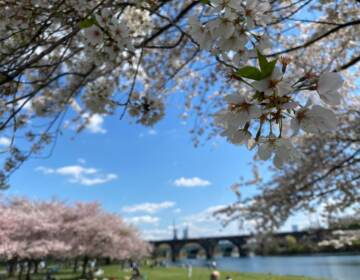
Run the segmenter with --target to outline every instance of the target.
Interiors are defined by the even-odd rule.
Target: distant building
[[[173,240],[177,240],[178,238],[176,225],[174,220],[173,223]]]
[[[183,231],[183,239],[185,239],[185,240],[189,238],[189,228],[190,227],[186,226]]]

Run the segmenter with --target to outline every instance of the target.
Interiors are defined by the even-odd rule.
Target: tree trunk
[[[24,268],[24,263],[22,262],[18,265],[20,265],[20,269],[18,275],[18,279],[21,280],[22,278],[22,276]]]
[[[73,273],[77,273],[78,267],[78,259],[77,258],[74,260]]]
[[[83,277],[86,276],[87,265],[89,260],[88,257],[85,257],[83,262],[82,275]]]
[[[40,261],[39,260],[35,260],[34,263],[34,274],[38,274],[38,270]]]
[[[26,280],[31,280],[31,275],[32,261],[28,260],[30,261],[27,261],[27,269],[26,276]]]
[[[9,277],[13,277],[15,272],[17,262],[16,258],[12,259],[8,262],[8,273]]]

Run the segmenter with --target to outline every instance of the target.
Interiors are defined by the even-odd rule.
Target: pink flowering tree
[[[359,75],[360,47],[355,38],[360,37],[359,0],[338,1],[324,0],[311,1],[265,0],[182,0],[108,1],[104,0],[62,1],[11,1],[0,2],[0,95],[0,130],[9,143],[0,179],[2,187],[7,187],[8,178],[31,156],[46,151],[47,146],[55,143],[57,136],[65,129],[71,128],[81,132],[95,119],[119,115],[146,126],[153,126],[164,117],[168,97],[179,92],[184,96],[183,118],[196,119],[191,135],[195,145],[206,139],[220,135],[234,145],[243,145],[255,151],[255,159],[263,161],[271,160],[275,173],[287,176],[290,170],[306,171],[309,177],[313,176],[312,169],[301,168],[310,146],[304,146],[302,140],[312,138],[316,142],[319,135],[326,141],[338,132],[338,115],[358,108],[359,96],[354,94],[359,86],[357,79]],[[328,170],[331,178],[337,178],[330,165],[316,164],[326,174]],[[275,198],[281,201],[281,193],[274,190]],[[29,124],[34,122],[44,124],[36,128]],[[358,150],[358,141],[351,145]],[[286,207],[295,210],[290,202]]]
[[[68,254],[73,258],[83,261],[83,273],[85,274],[88,262],[92,259],[103,258],[109,258],[115,260],[122,260],[142,258],[148,255],[149,251],[147,243],[141,240],[135,229],[125,224],[121,218],[117,215],[103,212],[98,204],[94,203],[84,204],[86,203],[79,203],[73,208],[69,208],[67,213],[65,214],[66,220],[60,231],[64,242],[69,245],[71,249]]]
[[[83,261],[83,273],[86,273],[88,262],[91,259],[109,258],[115,260],[126,260],[146,257],[149,253],[149,248],[146,242],[141,240],[136,230],[125,223],[118,215],[105,213],[97,203],[80,203],[74,206],[69,206],[64,203],[55,200],[47,202],[35,202],[20,198],[9,199],[1,202],[1,216],[3,222],[0,227],[0,258],[6,261],[10,266],[9,273],[13,274],[16,263],[20,265],[19,278],[24,272],[24,268],[26,263],[26,278],[29,279],[32,271],[36,272],[40,260],[49,258],[57,260],[74,260],[77,266],[78,261]]]

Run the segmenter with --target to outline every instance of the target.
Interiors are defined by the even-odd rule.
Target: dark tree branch
[[[345,28],[352,26],[360,25],[360,19],[358,20],[357,20],[341,24],[331,29],[320,36],[313,39],[301,45],[300,45],[287,49],[268,55],[270,57],[277,56],[283,54],[292,52],[308,47],[317,42],[323,39],[332,34],[337,32],[342,29]]]

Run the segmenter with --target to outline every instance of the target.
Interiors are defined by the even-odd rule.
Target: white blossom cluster
[[[286,70],[290,60],[284,57],[279,60],[282,67],[277,67],[277,59],[270,61],[262,53],[269,45],[266,35],[258,36],[255,32],[258,27],[265,26],[269,19],[271,6],[268,1],[258,1],[210,0],[209,4],[214,12],[206,23],[201,23],[195,18],[190,18],[191,33],[202,49],[209,50],[213,53],[222,57],[225,62],[236,69],[233,73],[233,78],[245,84],[248,88],[248,92],[231,94],[224,97],[227,107],[215,113],[215,122],[222,130],[221,135],[234,144],[244,144],[250,149],[257,147],[258,157],[263,160],[273,159],[273,164],[280,169],[286,161],[298,159],[298,154],[293,145],[291,139],[284,132],[284,126],[290,126],[295,136],[300,130],[309,133],[319,133],[336,129],[337,122],[335,114],[329,107],[340,105],[341,97],[338,91],[344,82],[338,73],[330,72],[322,73],[319,77],[309,73],[292,81],[285,77]],[[243,65],[254,55],[258,58],[259,68]],[[300,91],[310,91],[306,104],[302,104],[302,100],[298,96]],[[313,104],[311,96],[316,91],[324,106]]]
[[[113,64],[115,62],[119,59],[123,59],[123,57],[126,53],[126,51],[130,52],[134,52],[134,47],[130,36],[130,32],[126,22],[118,19],[117,13],[109,8],[104,8],[98,13],[96,13],[94,17],[88,20],[83,22],[84,26],[83,33],[88,53],[90,57],[94,57],[97,64],[101,65],[106,57],[107,61]]]
[[[101,78],[92,83],[90,83],[86,89],[86,92],[82,95],[82,99],[84,103],[86,108],[93,114],[108,114],[114,110],[116,104],[112,97],[114,93],[115,87],[115,83],[107,80],[103,78]]]
[[[256,32],[256,26],[265,26],[271,17],[270,12],[271,7],[268,1],[250,0],[245,1],[229,0],[212,0],[208,2],[213,9],[208,21],[203,23],[199,21],[196,17],[189,18],[189,22],[192,36],[199,44],[202,49],[210,50],[215,54],[223,56],[224,60],[229,61],[236,66],[246,63],[249,58],[255,54],[255,50],[252,45],[255,45],[262,50],[270,47],[270,42],[265,33]],[[234,52],[231,61],[228,57],[230,51]]]
[[[228,106],[215,114],[215,123],[222,128],[222,136],[226,137],[232,144],[244,144],[250,149],[257,147],[257,153],[260,159],[267,160],[273,156],[273,164],[280,169],[286,161],[297,159],[298,153],[292,144],[291,137],[298,134],[299,130],[308,133],[318,133],[335,130],[337,126],[336,114],[326,105],[338,105],[342,99],[337,90],[342,86],[343,81],[339,73],[329,72],[322,73],[319,78],[305,78],[299,83],[287,81],[280,69],[275,67],[269,76],[254,82],[246,82],[249,86],[249,93],[245,94],[241,93],[224,96]],[[310,96],[317,93],[325,105],[313,104],[309,97],[306,104],[301,104],[301,100],[297,100],[297,93],[307,86]],[[293,132],[290,137],[283,132],[285,125],[290,125]],[[317,83],[316,87],[308,87],[315,81]],[[241,81],[249,80],[240,76]]]

